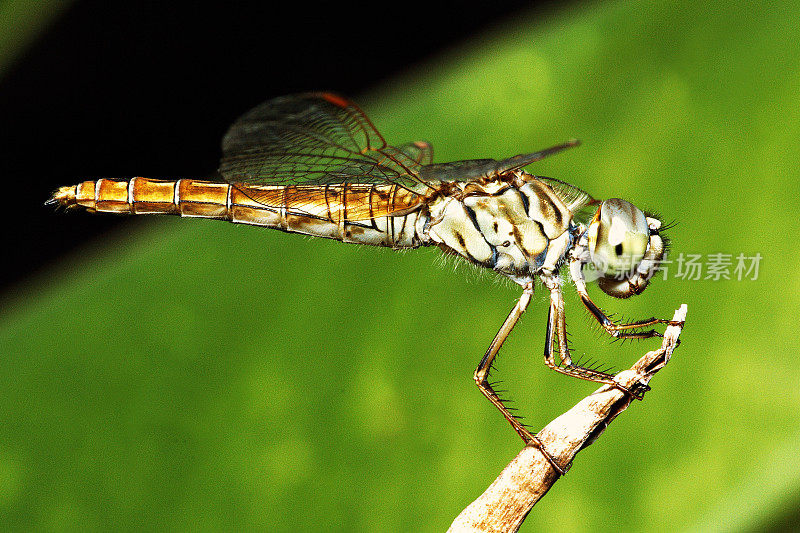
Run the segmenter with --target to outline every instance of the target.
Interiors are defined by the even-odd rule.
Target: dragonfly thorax
[[[473,263],[496,271],[517,281],[530,280],[537,273],[554,270],[568,250],[571,240],[569,229],[572,221],[572,213],[550,186],[530,175],[517,171],[490,180],[450,183],[446,194],[438,195],[429,205],[430,221],[426,237],[447,251],[460,255]]]

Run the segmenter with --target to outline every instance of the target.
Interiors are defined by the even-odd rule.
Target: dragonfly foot
[[[612,381],[611,385],[627,394],[636,400],[642,401],[645,393],[651,389],[648,385],[640,383],[634,384],[634,387],[630,388],[624,386],[620,384],[615,381]]]
[[[560,476],[565,476],[570,467],[562,467],[545,448],[543,444],[539,438],[526,431],[527,435],[522,436],[528,446],[532,446],[538,449]]]

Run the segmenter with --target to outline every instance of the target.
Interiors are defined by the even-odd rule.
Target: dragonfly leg
[[[582,302],[606,333],[616,338],[639,339],[664,336],[653,329],[641,331],[641,329],[659,324],[678,325],[669,320],[659,319],[653,317],[629,323],[617,323],[610,319],[589,297],[584,276],[582,271],[583,261],[574,258],[570,262],[570,274]]]
[[[563,475],[565,471],[545,449],[540,440],[523,425],[516,416],[512,414],[498,394],[492,387],[488,380],[493,361],[502,345],[526,309],[533,294],[533,283],[531,282],[524,287],[523,293],[497,333],[478,366],[474,374],[474,379],[481,392],[499,410],[527,445],[536,446],[559,474]]]
[[[602,371],[574,364],[571,359],[567,338],[564,299],[560,280],[550,276],[542,276],[543,283],[550,291],[551,298],[546,334],[544,353],[544,359],[547,366],[557,372],[593,382],[608,384],[620,389],[637,399],[642,399],[643,394],[647,389],[640,391],[632,391],[616,383],[613,375]],[[559,360],[557,363],[555,357],[558,352]]]

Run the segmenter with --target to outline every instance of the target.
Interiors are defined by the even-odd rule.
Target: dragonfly
[[[236,120],[224,136],[217,180],[131,178],[123,180],[102,178],[59,188],[46,204],[96,213],[164,214],[217,219],[359,244],[405,249],[432,246],[507,278],[521,287],[521,295],[485,352],[473,376],[479,390],[501,413],[527,445],[537,446],[560,475],[565,472],[518,416],[512,414],[489,380],[495,356],[528,306],[538,282],[549,291],[549,311],[545,334],[544,361],[550,369],[573,377],[614,386],[640,400],[645,391],[622,388],[606,370],[573,361],[568,343],[563,291],[568,276],[589,313],[607,334],[617,339],[660,337],[654,326],[673,323],[669,320],[652,318],[626,323],[613,322],[590,298],[586,281],[596,280],[603,293],[625,299],[646,290],[669,245],[660,219],[619,198],[598,201],[582,190],[560,180],[529,174],[523,167],[579,144],[575,139],[543,150],[501,160],[483,159],[434,164],[432,144],[421,140],[398,146],[388,144],[359,106],[334,93],[320,92],[278,97],[259,105]]]

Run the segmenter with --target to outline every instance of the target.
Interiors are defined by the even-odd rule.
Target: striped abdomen
[[[356,243],[396,247],[415,247],[421,244],[420,237],[425,220],[420,214],[423,203],[417,195],[394,185],[342,184],[323,186],[253,186],[190,180],[164,181],[138,177],[125,181],[101,179],[59,189],[51,201],[66,207],[81,206],[92,212],[104,212],[128,214],[164,214],[219,219]]]

